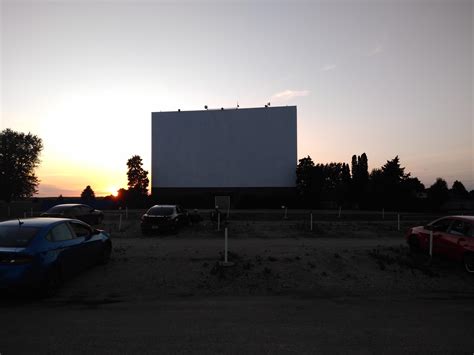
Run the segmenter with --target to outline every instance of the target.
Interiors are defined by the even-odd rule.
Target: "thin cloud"
[[[367,56],[374,56],[379,54],[383,52],[383,47],[380,45],[379,45],[367,54],[369,55]]]
[[[308,90],[286,90],[281,92],[280,92],[273,95],[271,99],[273,100],[271,101],[287,101],[297,97],[302,97],[310,95]]]
[[[327,71],[334,70],[337,66],[333,64],[329,64],[331,65],[327,65],[321,68],[322,71]]]

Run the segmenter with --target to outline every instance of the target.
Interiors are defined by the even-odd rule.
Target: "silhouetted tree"
[[[388,161],[379,169],[374,169],[371,173],[369,179],[369,192],[368,207],[377,209],[381,208],[401,210],[413,210],[421,207],[418,197],[419,193],[424,191],[424,185],[416,178],[410,176],[410,173],[405,173],[405,168],[400,166],[400,160],[398,156]]]
[[[384,195],[385,191],[384,184],[383,173],[380,167],[372,170],[369,176],[368,192],[367,196],[367,200],[365,201],[365,205],[371,208],[384,208]]]
[[[9,202],[15,198],[21,198],[30,197],[37,192],[37,187],[39,183],[39,179],[35,176],[34,169],[40,164],[39,155],[43,148],[42,141],[39,137],[30,133],[26,134],[14,131],[10,129],[6,129],[0,132],[0,199]]]
[[[350,173],[348,164],[342,163],[337,163],[334,162],[326,164],[318,164],[311,168],[310,179],[311,182],[309,192],[312,206],[321,206],[322,202],[333,206],[338,205],[343,205],[348,200],[349,196]]]
[[[393,209],[403,209],[403,200],[407,197],[403,195],[403,188],[402,184],[404,180],[408,178],[410,174],[405,174],[404,172],[405,168],[400,167],[400,161],[397,155],[393,160],[387,161],[385,165],[381,167],[384,185],[384,203],[386,207]]]
[[[81,199],[88,202],[96,200],[95,199],[95,194],[90,185],[86,185],[88,186],[82,191],[81,195]]]
[[[352,199],[358,206],[363,205],[367,199],[367,191],[369,179],[368,166],[368,159],[366,153],[364,153],[360,156],[353,155],[351,165],[352,174],[351,189],[351,193]]]
[[[117,192],[117,197],[116,195],[115,199],[119,207],[124,207],[127,205],[128,199],[128,190],[124,189],[125,188],[120,188]]]
[[[148,172],[142,168],[142,164],[143,165],[141,157],[137,155],[135,155],[127,161],[128,172],[127,170],[128,184],[128,190],[126,196],[126,201],[131,205],[137,207],[145,204],[147,200],[148,196],[148,190],[149,180],[147,176]]]
[[[449,198],[449,191],[448,186],[445,180],[441,178],[437,178],[435,183],[427,189],[428,197],[429,204],[432,209],[437,210],[445,203],[446,203]]]
[[[464,186],[461,181],[456,180],[453,184],[451,190],[451,192],[454,198],[456,198],[465,199],[469,197],[469,193],[468,192]]]
[[[137,155],[135,155],[127,161],[128,172],[127,170],[128,183],[128,187],[130,192],[138,193],[136,194],[144,196],[148,195],[148,190],[149,180],[147,176],[148,172],[143,169],[142,164],[143,165],[141,157]]]
[[[311,202],[312,178],[314,163],[309,154],[307,157],[300,159],[296,169],[296,186],[298,194],[301,199],[305,205],[309,205]]]

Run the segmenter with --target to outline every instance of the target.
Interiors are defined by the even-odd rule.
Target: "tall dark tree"
[[[404,209],[404,202],[407,198],[407,196],[403,196],[403,185],[404,181],[410,177],[410,174],[405,174],[405,168],[400,166],[400,160],[398,156],[394,156],[396,157],[391,160],[387,161],[385,165],[383,165],[381,169],[382,173],[384,187],[383,195],[385,207],[393,209]]]
[[[148,171],[144,170],[142,166],[143,165],[141,156],[135,155],[127,161],[127,167],[128,187],[129,192],[135,195],[140,196],[148,196],[148,189],[149,181],[148,176]]]
[[[81,199],[85,201],[90,202],[95,200],[95,194],[90,185],[86,185],[88,186],[82,191],[81,195]]]
[[[464,185],[460,181],[456,180],[453,184],[451,190],[453,197],[458,198],[465,199],[469,197],[469,193],[466,189]]]
[[[405,173],[405,168],[401,166],[399,157],[397,156],[391,160],[389,160],[379,169],[375,169],[371,172],[369,180],[369,208],[383,208],[397,210],[412,210],[422,207],[418,198],[419,193],[424,191],[424,185],[416,178],[410,176],[410,173]]]
[[[351,167],[352,171],[351,194],[353,202],[360,206],[366,204],[367,196],[368,183],[369,179],[368,166],[368,160],[367,155],[364,153],[360,156],[353,155],[352,160]]]
[[[435,183],[427,189],[428,196],[428,200],[432,209],[437,210],[449,199],[449,191],[447,183],[443,178],[437,178]]]
[[[313,169],[315,165],[313,161],[309,155],[307,157],[300,159],[296,169],[296,187],[299,195],[305,205],[309,205],[311,199],[312,181]]]
[[[30,133],[26,134],[8,129],[6,129],[0,132],[0,199],[9,202],[15,198],[21,198],[30,197],[37,192],[37,188],[39,181],[33,170],[41,163],[39,157],[43,147],[42,140],[38,137]]]

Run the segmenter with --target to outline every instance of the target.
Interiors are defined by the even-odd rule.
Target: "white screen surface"
[[[241,187],[294,187],[297,158],[297,135],[296,106],[265,108],[170,112],[152,112],[152,187],[163,188]]]

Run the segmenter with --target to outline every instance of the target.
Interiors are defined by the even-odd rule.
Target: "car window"
[[[29,243],[35,236],[39,230],[38,228],[34,227],[26,227],[19,225],[17,226],[0,226],[0,247],[23,247],[28,245]]]
[[[454,220],[449,230],[449,233],[454,235],[461,236],[467,236],[469,231],[469,224],[461,220]]]
[[[74,216],[76,212],[75,213],[76,208],[69,208],[64,210],[63,209],[63,213],[65,217],[72,217]]]
[[[448,218],[444,218],[433,223],[430,225],[437,231],[442,232],[446,232],[450,226],[453,220]]]
[[[80,208],[81,214],[87,215],[85,214],[90,214],[91,210],[92,210],[92,208],[88,206],[81,206]]]
[[[60,205],[56,205],[47,210],[46,213],[64,213],[65,211],[70,209],[70,207],[68,206]]]
[[[74,238],[70,229],[67,225],[66,223],[61,223],[53,228],[48,234],[47,239],[54,242],[61,241],[70,240]]]
[[[467,236],[473,237],[474,239],[474,224],[470,223],[469,224],[467,223],[465,224],[468,224],[468,229]]]
[[[174,208],[170,207],[151,207],[147,212],[148,215],[167,216],[169,216],[173,214],[174,210]]]
[[[85,237],[91,234],[91,233],[90,229],[86,226],[78,223],[70,223],[70,225],[76,236],[77,237]]]

